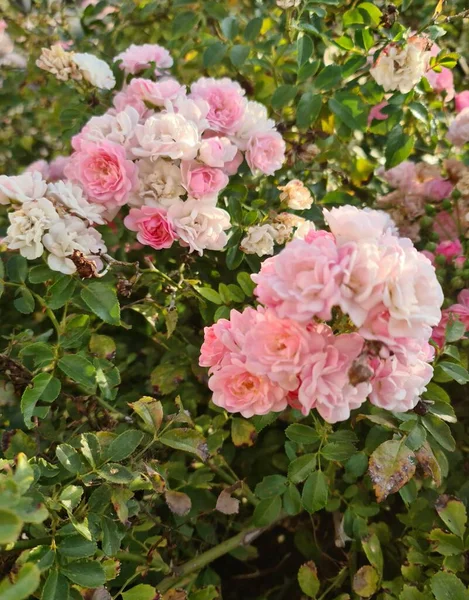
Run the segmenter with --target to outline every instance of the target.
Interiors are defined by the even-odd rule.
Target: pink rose
[[[319,236],[310,242],[298,239],[292,241],[276,256],[265,260],[262,264],[260,272],[252,277],[257,285],[255,293],[261,303],[274,309],[280,318],[291,318],[303,324],[316,317],[326,320],[331,319],[331,308],[340,302],[340,289],[348,256],[344,256],[337,247],[333,235],[322,232],[326,235]]]
[[[192,84],[190,98],[197,100],[199,98],[203,99],[209,104],[210,108],[206,117],[210,126],[214,131],[226,134],[235,134],[243,118],[247,102],[244,96],[245,92],[238,83],[227,78],[218,79],[208,78],[201,78]]]
[[[441,178],[434,178],[436,179],[431,179],[425,182],[423,186],[423,192],[424,196],[436,202],[443,200],[449,197],[453,190],[453,184],[448,180]]]
[[[438,234],[440,238],[446,239],[457,238],[459,234],[458,229],[457,223],[452,214],[451,214],[446,211],[439,211],[435,217],[433,227],[434,232]]]
[[[430,261],[433,266],[435,263],[435,255],[431,252],[427,250],[422,250],[424,251],[421,251],[423,255],[427,257]]]
[[[155,75],[161,75],[161,70],[169,68],[173,65],[173,60],[168,51],[164,48],[156,44],[147,44],[139,45],[131,44],[126,50],[115,57],[114,62],[121,60],[120,68],[129,73],[134,74],[151,66],[151,62],[156,64]]]
[[[372,125],[373,120],[377,120],[380,121],[385,120],[390,116],[381,112],[381,109],[387,107],[389,102],[383,101],[372,107],[369,113],[368,118],[368,126]]]
[[[141,244],[147,245],[157,250],[171,247],[176,237],[172,224],[167,215],[167,213],[165,209],[146,206],[142,206],[140,209],[132,208],[124,220],[124,224],[129,230],[138,232],[137,239]]]
[[[463,251],[462,245],[458,238],[452,241],[450,240],[443,241],[439,243],[435,251],[436,254],[445,256],[448,262],[451,262],[451,259],[462,255]]]
[[[225,164],[233,161],[238,151],[237,147],[226,137],[213,136],[202,141],[199,151],[199,160],[209,166],[214,167],[224,168]]]
[[[455,108],[457,113],[459,113],[464,109],[469,107],[469,90],[466,90],[456,94],[455,99]]]
[[[285,155],[286,145],[281,135],[276,131],[268,131],[254,134],[248,141],[246,152],[246,160],[253,174],[257,174],[262,173],[266,175],[271,175],[281,168],[285,159]]]
[[[286,393],[279,385],[274,383],[265,375],[255,375],[248,370],[245,364],[237,358],[233,358],[233,362],[226,364],[215,370],[209,380],[209,387],[213,393],[212,400],[215,405],[223,408],[231,413],[240,413],[244,417],[248,418],[254,415],[263,415],[273,411],[278,412],[283,410],[287,407]]]
[[[246,335],[244,348],[247,369],[255,374],[266,375],[274,382],[278,384],[287,391],[293,391],[298,388],[299,382],[297,376],[301,370],[309,352],[309,335],[306,328],[290,319],[279,319],[272,311],[266,310]]]
[[[440,72],[432,70],[427,71],[426,76],[433,90],[437,93],[446,92],[445,102],[451,101],[455,97],[454,80],[453,74],[451,70],[443,66]]]
[[[49,169],[49,181],[56,181],[64,178],[64,174],[65,168],[71,158],[68,156],[58,156],[50,162]]]
[[[151,112],[146,103],[160,107],[164,106],[166,101],[173,101],[180,96],[185,95],[185,87],[179,84],[175,79],[167,78],[154,82],[148,79],[140,78],[134,78],[126,88],[115,95],[113,102],[114,106],[117,112],[124,111],[127,106],[131,106],[136,109],[140,117],[144,117]]]
[[[398,165],[388,170],[384,170],[384,167],[378,170],[377,174],[388,182],[393,188],[400,189],[407,191],[414,185],[416,178],[416,164],[410,161],[403,161]]]
[[[227,175],[232,176],[237,173],[240,166],[243,162],[244,158],[242,152],[238,150],[234,158],[230,161],[225,163],[223,169]]]
[[[228,184],[229,179],[222,169],[211,167],[195,161],[181,161],[181,167],[182,185],[187,191],[189,196],[198,199],[211,198],[216,197],[221,190]]]
[[[125,204],[130,192],[137,186],[137,166],[131,161],[126,159],[125,148],[107,141],[97,143],[82,141],[80,145],[80,150],[72,154],[69,161],[64,170],[65,175],[74,182],[79,182],[92,201],[105,205],[109,208],[115,208]]]
[[[221,364],[225,356],[229,351],[222,340],[222,330],[231,330],[231,322],[226,319],[219,319],[213,326],[204,328],[204,341],[201,347],[199,362],[199,366],[212,368],[217,367]]]
[[[346,205],[323,211],[324,217],[332,233],[335,237],[339,245],[352,241],[358,242],[369,241],[378,241],[385,233],[394,234],[397,232],[394,222],[386,212],[380,210],[360,209],[351,205]]]
[[[35,161],[28,166],[25,170],[27,172],[31,172],[36,171],[40,173],[44,179],[48,179],[50,170],[49,164],[45,159],[40,159]]]
[[[370,388],[367,382],[360,383],[355,386],[349,381],[349,373],[354,361],[360,354],[363,348],[363,338],[357,334],[346,334],[334,336],[328,327],[325,332],[311,331],[310,350],[309,356],[301,372],[301,385],[299,389],[298,400],[303,414],[307,415],[312,408],[316,408],[319,413],[327,422],[332,423],[345,420],[350,417],[350,411],[358,407],[365,401]]]
[[[450,143],[457,147],[463,147],[469,140],[469,107],[466,107],[456,116],[450,124],[446,137]]]

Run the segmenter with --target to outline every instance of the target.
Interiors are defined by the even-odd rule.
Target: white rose
[[[277,235],[275,228],[270,224],[265,224],[258,226],[252,226],[248,228],[246,236],[241,240],[240,249],[247,254],[256,254],[261,257],[267,255],[272,255],[274,251],[274,246]]]
[[[161,113],[147,119],[143,125],[137,125],[135,132],[136,137],[132,151],[135,157],[146,157],[155,158],[161,156],[165,156],[175,159],[191,160],[196,157],[200,142],[200,137],[196,125],[180,114],[170,113]]]
[[[352,241],[358,242],[367,241],[375,241],[385,234],[398,235],[398,233],[394,223],[390,216],[384,211],[368,209],[369,208],[362,209],[349,205],[330,209],[332,210],[323,209],[324,218],[336,239],[339,244],[343,244]]]
[[[139,113],[131,106],[127,106],[124,110],[115,114],[106,113],[100,116],[92,117],[75,139],[79,141],[84,140],[95,142],[99,142],[106,139],[120,145],[125,147],[128,152],[130,143],[135,132],[135,128],[139,122]]]
[[[174,101],[165,102],[168,112],[175,112],[193,123],[201,134],[210,127],[206,118],[210,108],[208,102],[201,98],[192,99],[182,95],[177,97]]]
[[[202,141],[199,152],[199,160],[209,166],[214,167],[223,168],[225,163],[232,161],[236,156],[238,149],[227,137],[221,137],[215,136]]]
[[[73,53],[72,59],[79,69],[82,74],[84,79],[88,81],[97,88],[108,90],[113,89],[116,83],[115,78],[111,69],[107,63],[93,55],[88,53]]]
[[[102,214],[105,210],[105,206],[95,203],[91,203],[87,200],[81,187],[69,181],[60,181],[49,184],[47,190],[47,196],[53,199],[68,209],[72,213],[92,223],[101,224],[105,223]]]
[[[42,242],[42,238],[45,232],[54,222],[59,220],[59,216],[51,202],[45,198],[22,203],[21,208],[9,214],[10,225],[7,231],[7,235],[3,242],[8,245],[8,249],[19,250],[21,255],[30,260],[36,259],[42,255],[44,249]]]
[[[279,190],[281,191],[280,198],[281,202],[285,202],[290,209],[295,210],[305,210],[311,208],[314,200],[309,190],[300,180],[294,179],[289,182],[284,186],[279,186]]]
[[[177,201],[186,193],[181,184],[181,170],[172,162],[159,158],[155,161],[148,159],[137,160],[138,172],[139,186],[136,192],[131,195],[130,203],[139,206],[143,205],[156,207],[160,206],[167,207]]]
[[[0,175],[0,204],[9,204],[11,200],[23,203],[33,200],[37,200],[44,197],[47,185],[39,171],[28,171],[16,176],[12,176]]]
[[[77,217],[71,216],[66,216],[65,218],[52,224],[48,233],[44,234],[43,241],[44,245],[50,253],[48,260],[48,264],[51,269],[66,274],[72,274],[76,271],[76,267],[72,260],[69,258],[75,250],[82,252],[87,258],[96,261],[98,268],[102,265],[99,257],[95,256],[101,252],[106,252],[106,247],[104,244],[100,233],[91,227],[87,227],[85,223]]]
[[[196,251],[202,256],[204,250],[222,250],[226,244],[227,240],[226,230],[230,228],[230,216],[225,210],[205,204],[197,200],[191,200],[184,201],[179,201],[170,206],[168,210],[168,216],[172,219],[177,235],[180,239],[181,245],[189,247],[191,252]]]
[[[269,119],[267,109],[263,104],[253,101],[248,101],[246,107],[244,114],[236,135],[232,137],[233,141],[237,145],[239,149],[245,151],[249,141],[254,134],[259,133],[263,133],[274,129],[276,123],[271,119]]]

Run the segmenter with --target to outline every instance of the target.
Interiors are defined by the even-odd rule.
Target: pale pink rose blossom
[[[49,173],[50,169],[49,164],[46,160],[42,159],[38,159],[40,160],[35,161],[28,166],[25,170],[25,172],[31,172],[36,171],[40,173],[45,180],[49,179]]]
[[[341,254],[332,235],[324,232],[311,241],[296,239],[289,243],[280,254],[263,262],[259,273],[251,277],[257,285],[255,293],[261,303],[274,309],[280,318],[292,318],[304,324],[314,317],[327,320],[331,318],[331,309],[340,302],[340,286],[343,278],[345,263],[349,258]]]
[[[237,147],[226,137],[213,136],[203,140],[200,147],[198,157],[200,161],[211,167],[225,168],[225,163],[229,163],[233,161],[238,151]]]
[[[172,223],[169,219],[165,209],[146,206],[143,206],[139,209],[131,209],[128,216],[125,217],[124,224],[129,230],[137,232],[137,239],[141,244],[146,245],[158,250],[171,247],[176,237]]]
[[[429,70],[425,75],[433,90],[438,93],[445,92],[445,96],[444,101],[447,102],[451,101],[455,96],[454,81],[453,72],[449,69],[445,67],[442,67],[441,71],[437,72],[433,70]]]
[[[366,209],[360,209],[351,205],[347,205],[329,210],[324,209],[324,217],[332,233],[335,237],[339,245],[352,241],[359,242],[369,241],[373,242],[379,240],[385,233],[394,234],[397,232],[394,222],[386,212],[377,210]]]
[[[427,257],[430,261],[433,266],[435,263],[435,254],[427,250],[422,250],[424,251],[421,251],[423,255]]]
[[[456,116],[450,124],[446,137],[450,143],[457,147],[463,147],[469,140],[469,107],[466,107]]]
[[[457,223],[453,215],[445,211],[441,211],[437,213],[434,219],[433,228],[434,232],[438,234],[441,239],[452,239],[457,238],[459,234],[458,229]]]
[[[127,201],[129,194],[137,186],[137,166],[131,161],[126,159],[126,154],[124,148],[120,146],[106,141],[100,143],[82,142],[80,150],[72,154],[70,161],[65,168],[65,175],[71,180],[81,184],[91,201],[106,205],[110,209],[124,205]]]
[[[435,250],[435,254],[445,256],[445,257],[449,263],[455,258],[461,256],[463,253],[463,248],[461,243],[458,238],[454,240],[448,240],[440,242]]]
[[[398,165],[388,170],[384,170],[384,168],[378,169],[377,174],[388,182],[393,188],[400,189],[407,191],[412,188],[417,176],[416,167],[415,163],[408,161],[403,161]]]
[[[218,79],[208,78],[201,78],[191,85],[191,89],[190,98],[195,99],[201,98],[209,104],[209,110],[206,118],[212,130],[226,134],[234,134],[239,126],[244,115],[247,102],[244,96],[245,92],[238,83],[227,78]]]
[[[199,361],[199,365],[203,367],[207,367],[211,369],[215,369],[220,366],[225,357],[230,354],[230,350],[225,344],[223,340],[223,334],[225,331],[229,333],[232,327],[231,321],[226,319],[219,319],[216,323],[209,327],[204,327],[204,341],[201,347]],[[231,311],[230,319],[233,314],[233,311]]]
[[[248,371],[244,363],[233,357],[233,362],[222,366],[213,372],[209,380],[209,387],[213,393],[212,400],[215,405],[223,408],[231,413],[240,413],[244,417],[249,418],[255,415],[263,415],[273,411],[278,412],[283,410],[287,407],[286,393],[279,385],[275,384],[265,375],[256,375]]]
[[[162,70],[170,68],[173,64],[173,60],[167,49],[156,44],[147,44],[139,45],[131,44],[127,49],[119,54],[114,58],[114,62],[121,60],[119,67],[129,73],[135,74],[151,66],[151,62],[156,64],[155,75],[161,75]]]
[[[381,121],[388,119],[389,115],[381,112],[381,109],[388,106],[388,102],[384,100],[372,107],[368,115],[368,126],[370,126],[374,120]]]
[[[236,174],[244,159],[242,152],[238,150],[234,158],[230,161],[225,163],[223,169],[227,175],[232,176]]]
[[[70,156],[58,156],[50,162],[49,169],[49,181],[53,182],[64,178],[64,170],[70,159]]]
[[[196,161],[181,161],[181,167],[182,185],[187,191],[189,196],[196,199],[203,199],[212,200],[215,204],[218,193],[228,184],[229,179],[222,169],[211,167]]]
[[[260,173],[267,175],[272,175],[281,168],[284,162],[286,146],[282,136],[276,131],[266,131],[268,132],[254,134],[248,141],[246,152],[246,160],[253,174],[256,175]]]
[[[440,347],[444,346],[447,325],[450,321],[455,320],[461,321],[465,326],[465,332],[469,331],[469,289],[463,289],[458,296],[458,303],[452,305],[442,311],[442,317],[440,323],[433,329],[432,336],[432,340]]]
[[[117,111],[121,112],[128,106],[135,108],[141,117],[151,114],[151,110],[145,103],[159,107],[163,107],[167,101],[174,101],[177,97],[185,95],[185,86],[180,85],[175,79],[169,78],[162,79],[156,82],[148,79],[140,78],[134,78],[125,88],[114,97],[113,104]]]
[[[301,373],[302,382],[299,389],[298,400],[303,414],[307,415],[312,408],[316,408],[320,415],[329,423],[334,423],[348,419],[350,415],[350,411],[358,407],[365,401],[370,388],[366,381],[355,386],[350,383],[349,373],[354,361],[360,354],[363,348],[364,341],[359,334],[346,334],[334,336],[331,331],[325,333],[319,333],[313,330],[311,334],[310,347],[310,353]]]
[[[457,113],[459,113],[464,109],[469,107],[469,90],[465,90],[455,95],[455,108]]]
[[[0,175],[0,205],[4,204],[9,204],[12,200],[21,203],[41,199],[45,194],[47,188],[47,184],[40,172],[36,171],[26,171],[21,174],[16,176]]]

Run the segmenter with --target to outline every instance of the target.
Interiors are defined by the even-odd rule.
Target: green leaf
[[[1,600],[24,600],[29,599],[39,586],[40,580],[40,570],[34,563],[26,563],[21,568],[13,584],[9,579],[11,575],[2,580],[0,584],[0,596]]]
[[[218,292],[208,287],[202,287],[194,286],[197,292],[204,298],[210,302],[220,305],[224,303],[223,302]]]
[[[425,594],[421,592],[415,587],[408,585],[404,585],[401,593],[399,596],[399,600],[428,600],[428,598]]]
[[[302,508],[301,501],[301,496],[299,491],[295,485],[289,485],[286,491],[283,496],[283,505],[284,509],[287,514],[292,516],[300,513]]]
[[[29,358],[33,360],[33,363],[36,368],[41,368],[49,365],[53,361],[54,357],[54,353],[51,345],[47,344],[43,342],[37,342],[35,343],[29,344],[22,349],[19,354],[22,359]]]
[[[102,541],[102,551],[108,556],[112,557],[120,550],[121,542],[124,534],[120,532],[117,523],[108,517],[103,516],[101,521],[102,533],[103,536]]]
[[[41,600],[63,600],[69,597],[69,585],[67,579],[56,569],[51,569],[42,591]]]
[[[70,276],[64,275],[57,280],[49,289],[46,300],[49,307],[54,310],[62,307],[65,303],[69,301],[75,290],[77,280]]]
[[[67,444],[60,444],[56,449],[56,454],[58,459],[64,468],[74,474],[84,472],[84,469],[87,469],[86,464],[82,456],[71,446]]]
[[[447,361],[444,361],[437,364],[445,373],[459,384],[463,385],[469,381],[469,372],[465,368],[460,365]]]
[[[465,535],[467,520],[467,515],[465,505],[460,500],[443,495],[439,497],[436,506],[437,511],[440,517],[450,530],[453,533],[461,538]]]
[[[85,358],[79,355],[73,355],[69,354],[62,357],[58,362],[58,366],[62,372],[74,381],[88,390],[93,391],[96,386],[96,370],[92,363]]]
[[[61,573],[74,583],[83,587],[90,588],[96,588],[104,584],[106,580],[105,573],[100,563],[96,561],[89,560],[73,561],[65,566],[61,566]]]
[[[46,265],[38,265],[31,268],[29,272],[28,278],[31,283],[34,284],[44,283],[45,282],[53,279],[57,276],[57,272],[53,271]]]
[[[430,579],[430,586],[436,600],[469,600],[469,593],[467,589],[460,579],[451,573],[443,572],[438,572]]]
[[[311,56],[313,52],[314,47],[313,40],[307,35],[303,34],[297,41],[297,62],[299,69],[308,61]]]
[[[158,593],[154,587],[147,584],[140,584],[121,594],[123,599],[124,600],[153,600],[158,597]]]
[[[174,449],[195,454],[204,462],[208,459],[209,454],[205,438],[196,430],[185,428],[179,428],[168,430],[159,437],[160,442]]]
[[[257,39],[260,33],[262,26],[263,22],[263,18],[257,17],[251,20],[250,20],[245,29],[244,33],[244,37],[246,41],[253,41]]]
[[[453,533],[447,533],[440,529],[433,529],[430,533],[429,538],[433,543],[433,550],[445,556],[457,555],[464,552],[464,544],[462,539]]]
[[[230,16],[225,18],[221,21],[220,26],[222,32],[224,36],[230,40],[234,39],[237,36],[239,28],[237,18]]]
[[[427,430],[440,445],[446,450],[453,452],[456,448],[456,444],[449,427],[444,421],[433,415],[427,413],[422,419],[422,423]]]
[[[322,509],[326,506],[328,498],[328,488],[326,478],[322,471],[316,471],[309,476],[304,485],[302,495],[302,502],[304,507],[308,512],[313,513]]]
[[[309,91],[302,94],[297,107],[296,120],[297,126],[301,129],[306,129],[314,123],[319,115],[322,107],[322,99],[321,95],[316,95]]]
[[[137,401],[128,405],[139,415],[139,416],[150,429],[155,435],[159,430],[163,420],[163,409],[160,401],[158,401],[153,398],[148,396],[144,396]]]
[[[15,542],[21,533],[23,523],[14,512],[6,508],[0,508],[0,544],[7,544]]]
[[[238,68],[242,67],[247,59],[250,53],[250,48],[243,45],[239,44],[233,46],[230,51],[230,59],[233,65]]]
[[[391,131],[388,136],[385,152],[386,164],[386,170],[396,166],[408,158],[412,151],[414,146],[414,138],[409,136],[404,133],[401,125],[396,125]]]
[[[72,512],[80,503],[83,496],[83,488],[79,486],[73,485],[67,485],[61,492],[59,496],[59,500],[68,512]]]
[[[129,457],[134,452],[141,442],[144,434],[140,431],[134,430],[127,430],[114,439],[106,449],[105,454],[105,458],[115,462],[119,462]]]
[[[24,283],[26,279],[28,272],[28,263],[26,259],[19,254],[13,254],[6,264],[6,272],[8,277],[12,282],[17,283]]]
[[[347,461],[356,451],[355,447],[352,443],[348,442],[332,442],[323,446],[321,451],[321,455],[328,460],[342,462]]]
[[[199,20],[199,16],[196,11],[188,11],[177,14],[173,21],[172,30],[173,36],[178,37],[187,34],[193,30],[196,26]]]
[[[310,598],[316,598],[318,592],[320,587],[320,583],[317,574],[317,570],[315,565],[313,561],[309,561],[308,563],[302,565],[299,570],[298,575],[298,582],[302,592]]]
[[[205,68],[211,67],[221,62],[223,59],[227,51],[227,46],[222,42],[215,42],[206,48],[203,55],[203,64]]]
[[[115,290],[108,285],[98,281],[93,281],[86,286],[81,292],[81,298],[86,304],[100,319],[109,324],[116,325],[120,325],[120,307]]]
[[[258,503],[254,511],[253,520],[256,527],[264,527],[269,525],[279,517],[282,506],[282,501],[280,496],[273,497],[262,500]]]
[[[237,274],[237,281],[239,285],[243,291],[248,297],[252,295],[256,285],[252,280],[251,276],[245,272],[241,272]]]
[[[384,564],[383,555],[379,539],[377,535],[374,533],[362,539],[362,545],[367,558],[370,563],[376,570],[380,578],[382,577]]]
[[[26,426],[30,429],[34,427],[34,423],[32,422],[32,418],[35,414],[36,405],[39,400],[49,403],[53,402],[58,397],[61,388],[61,384],[59,380],[48,373],[41,373],[33,378],[31,382],[31,386],[26,387],[22,395],[21,402],[21,409]]]
[[[23,314],[29,314],[34,311],[35,305],[35,301],[33,296],[28,289],[23,287],[17,290],[17,296],[13,302],[16,309]]]
[[[297,93],[297,87],[289,84],[285,84],[278,87],[274,92],[271,99],[271,106],[276,110],[280,109],[292,102],[295,97]]]
[[[265,477],[260,483],[256,485],[255,493],[260,499],[264,499],[283,494],[287,483],[287,478],[281,475],[269,475]]]
[[[319,440],[319,436],[315,430],[311,427],[306,425],[300,424],[292,424],[287,428],[285,432],[287,437],[294,442],[307,445],[315,443]]]
[[[316,466],[316,454],[306,454],[297,458],[290,463],[288,467],[288,478],[294,483],[299,483],[303,481],[315,470]]]
[[[127,484],[133,481],[135,478],[134,474],[128,469],[123,466],[116,463],[108,463],[100,468],[97,472],[104,479],[112,483],[123,484]]]
[[[60,540],[57,546],[58,552],[63,556],[70,559],[86,558],[94,555],[97,550],[97,546],[96,542],[88,540],[79,534],[75,534]]]
[[[426,440],[426,429],[419,424],[415,424],[411,430],[408,435],[405,443],[410,449],[415,451],[419,449],[423,445]]]
[[[342,77],[342,71],[340,66],[336,65],[328,65],[323,69],[313,81],[313,85],[315,89],[325,91],[329,90],[337,86],[341,83]]]
[[[360,126],[357,122],[350,108],[335,98],[331,98],[328,103],[330,109],[342,122],[344,124],[352,130],[360,129]]]

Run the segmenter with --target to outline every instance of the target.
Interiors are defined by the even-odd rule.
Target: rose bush
[[[1,347],[0,600],[108,600],[281,598],[435,600],[468,599],[468,435],[469,225],[467,10],[462,0],[448,4],[409,0],[397,3],[299,0],[256,3],[128,0],[84,1],[0,0],[0,238]]]

